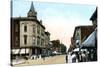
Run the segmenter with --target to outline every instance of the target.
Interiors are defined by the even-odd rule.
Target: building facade
[[[72,39],[71,37],[71,41],[72,45],[71,45],[69,50],[71,50],[72,47],[74,49],[77,47],[81,49],[79,50],[84,49],[88,50],[86,51],[89,52],[88,55],[88,61],[97,61],[97,7],[96,9],[92,15],[90,19],[91,20],[93,25],[89,26],[79,26],[75,27],[74,33]],[[74,45],[74,48],[73,47]]]
[[[42,53],[42,49],[43,51],[44,47],[45,49],[48,44],[49,46],[50,34],[45,34],[45,27],[43,25],[41,19],[40,22],[37,18],[37,13],[34,8],[33,3],[32,1],[30,9],[27,14],[27,17],[11,17],[11,48],[13,51],[11,52],[13,55],[14,51],[13,53],[14,49],[19,49],[18,54],[22,55],[22,54],[26,56],[27,54],[29,57],[29,58],[33,55],[41,55]]]
[[[93,26],[79,26],[75,27],[74,33],[72,38],[71,39],[71,45],[73,49],[77,47],[80,47],[82,45],[82,41],[83,43],[85,39],[92,33],[94,29]]]

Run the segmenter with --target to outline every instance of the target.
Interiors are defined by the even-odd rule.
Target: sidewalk
[[[25,61],[26,62],[19,64],[13,66],[15,67],[19,67],[20,65],[20,67],[25,66],[29,66],[33,65],[31,66],[36,65],[51,64],[61,64],[66,63],[65,59],[65,55],[61,55],[59,56],[47,57],[45,57],[45,61],[43,58],[34,59],[33,61],[33,59],[29,59]]]
[[[17,60],[13,60],[12,65],[15,65],[25,63],[25,60],[23,59],[19,59]]]
[[[17,59],[12,61],[12,65],[15,66],[21,64],[35,64],[33,65],[41,64],[46,60],[49,60],[47,59],[51,57],[45,57],[45,60],[43,58],[31,59],[26,60],[24,59]]]

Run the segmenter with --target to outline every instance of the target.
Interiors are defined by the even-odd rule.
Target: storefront
[[[87,49],[89,52],[89,60],[92,61],[97,61],[97,30],[96,30],[92,32],[82,44],[83,45],[79,48],[83,49]]]

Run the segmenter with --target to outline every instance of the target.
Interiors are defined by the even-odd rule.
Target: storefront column
[[[35,48],[35,55],[37,55],[37,48]]]
[[[29,51],[29,58],[31,58],[32,54],[32,48],[30,48]]]

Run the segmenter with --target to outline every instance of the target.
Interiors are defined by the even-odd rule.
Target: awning
[[[75,52],[79,51],[79,48],[77,48],[72,51],[76,51]]]
[[[96,37],[96,31],[92,32],[89,36],[82,44],[81,48],[84,47],[95,47],[95,43],[96,39],[95,41]]]
[[[25,50],[26,50],[26,54],[30,53],[29,52],[29,49],[21,49],[20,54],[25,54]]]
[[[12,49],[11,52],[12,50],[12,54],[18,54],[20,49]]]

